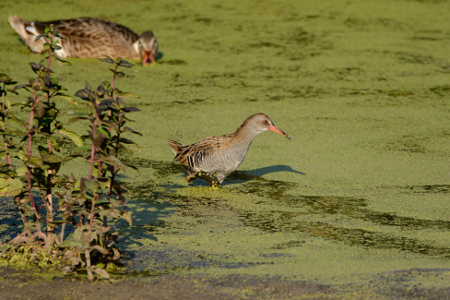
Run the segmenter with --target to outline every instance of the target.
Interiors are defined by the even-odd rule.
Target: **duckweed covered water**
[[[140,167],[139,171],[128,170],[126,179],[130,192],[129,206],[134,218],[133,228],[120,223],[121,243],[129,258],[126,262],[129,271],[139,274],[204,275],[209,277],[250,276],[342,285],[362,296],[367,291],[384,291],[381,295],[404,295],[395,288],[401,286],[404,291],[415,285],[417,291],[449,288],[450,250],[450,184],[450,100],[449,71],[450,36],[449,1],[226,1],[136,1],[126,7],[114,1],[91,4],[86,1],[71,3],[52,1],[45,9],[40,3],[21,1],[0,4],[5,19],[0,25],[0,70],[21,81],[28,79],[27,63],[41,58],[25,49],[6,22],[7,14],[20,14],[23,18],[47,20],[62,17],[97,16],[124,24],[139,32],[150,29],[156,33],[162,53],[160,61],[153,67],[131,69],[118,83],[122,90],[133,92],[137,97],[126,100],[143,111],[134,115],[136,128],[144,134],[136,140],[140,147],[128,160]],[[190,186],[185,182],[183,169],[172,162],[172,153],[167,144],[168,137],[188,145],[208,136],[232,133],[247,116],[256,112],[265,112],[293,138],[289,141],[268,132],[255,138],[243,166],[226,180],[221,191],[211,191],[201,179]],[[69,59],[71,66],[55,63],[55,70],[72,95],[88,81],[93,85],[110,77],[107,67],[95,60]],[[2,236],[12,225],[8,210],[2,210]],[[68,118],[85,108],[62,103]],[[88,168],[74,161],[70,171],[85,172]]]

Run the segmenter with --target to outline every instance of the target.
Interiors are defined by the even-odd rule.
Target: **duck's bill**
[[[148,64],[149,62],[150,64],[155,61],[155,58],[152,52],[153,51],[146,51],[145,50],[144,55],[142,59],[142,65],[144,66]]]
[[[273,125],[271,125],[269,129],[270,130],[275,132],[289,139],[291,139],[291,137],[285,132],[277,127]]]

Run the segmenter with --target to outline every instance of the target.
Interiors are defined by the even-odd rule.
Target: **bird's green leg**
[[[211,184],[210,189],[213,190],[219,190],[221,186],[218,180],[216,178],[215,180],[211,182]]]
[[[198,172],[197,174],[196,172],[196,177],[200,177],[204,179],[210,184],[210,188],[213,190],[216,190],[220,188],[220,183],[216,176],[214,174],[206,172]]]

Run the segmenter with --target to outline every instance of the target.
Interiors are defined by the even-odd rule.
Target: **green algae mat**
[[[133,215],[134,226],[119,224],[120,244],[127,257],[124,262],[133,278],[167,278],[188,278],[193,286],[221,286],[220,293],[207,296],[298,298],[303,295],[351,297],[412,297],[416,296],[446,298],[450,293],[450,23],[448,1],[233,1],[137,1],[129,2],[49,1],[44,5],[39,1],[1,2],[0,70],[18,81],[29,79],[28,62],[41,59],[23,45],[7,22],[7,15],[17,14],[26,19],[48,20],[86,16],[100,17],[123,24],[138,32],[155,31],[162,54],[157,64],[143,68],[137,64],[117,83],[122,90],[134,92],[126,101],[143,111],[134,115],[135,126],[144,136],[133,139],[141,146],[128,160],[140,166],[139,171],[127,170],[125,179],[129,188],[129,207]],[[166,141],[170,138],[188,145],[209,136],[232,133],[246,117],[257,112],[264,112],[293,138],[288,140],[270,132],[257,136],[239,170],[228,177],[219,191],[212,191],[200,180],[189,186],[182,168],[172,162],[173,154]],[[55,71],[72,95],[87,82],[95,85],[111,76],[104,64],[92,59],[69,59],[71,65],[55,62]],[[0,234],[4,242],[13,232],[13,212],[2,199]],[[63,104],[67,119],[83,108]],[[87,167],[74,162],[69,171],[84,172]],[[266,286],[275,287],[281,294],[260,292]]]

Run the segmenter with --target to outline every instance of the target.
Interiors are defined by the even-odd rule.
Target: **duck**
[[[151,31],[146,31],[139,35],[125,26],[105,20],[91,17],[87,17],[72,19],[65,19],[41,22],[42,21],[28,21],[21,18],[16,15],[11,15],[8,19],[10,25],[20,36],[31,51],[38,53],[42,53],[47,50],[44,47],[45,40],[41,39],[36,39],[39,35],[44,33],[45,28],[53,24],[54,28],[63,39],[58,38],[60,45],[60,49],[55,50],[55,54],[61,58],[71,57],[90,58],[118,57],[132,59],[141,60],[143,66],[155,62],[155,58],[159,50],[159,46],[154,33]]]
[[[184,145],[169,138],[168,143],[172,150],[175,156],[174,160],[182,165],[188,173],[186,179],[189,184],[197,178],[201,178],[207,181],[213,189],[219,188],[225,178],[239,167],[244,159],[254,138],[262,132],[271,131],[275,132],[289,139],[292,139],[286,132],[276,126],[269,116],[264,113],[255,113],[247,118],[234,133],[220,136],[213,136],[196,143],[188,145]]]

